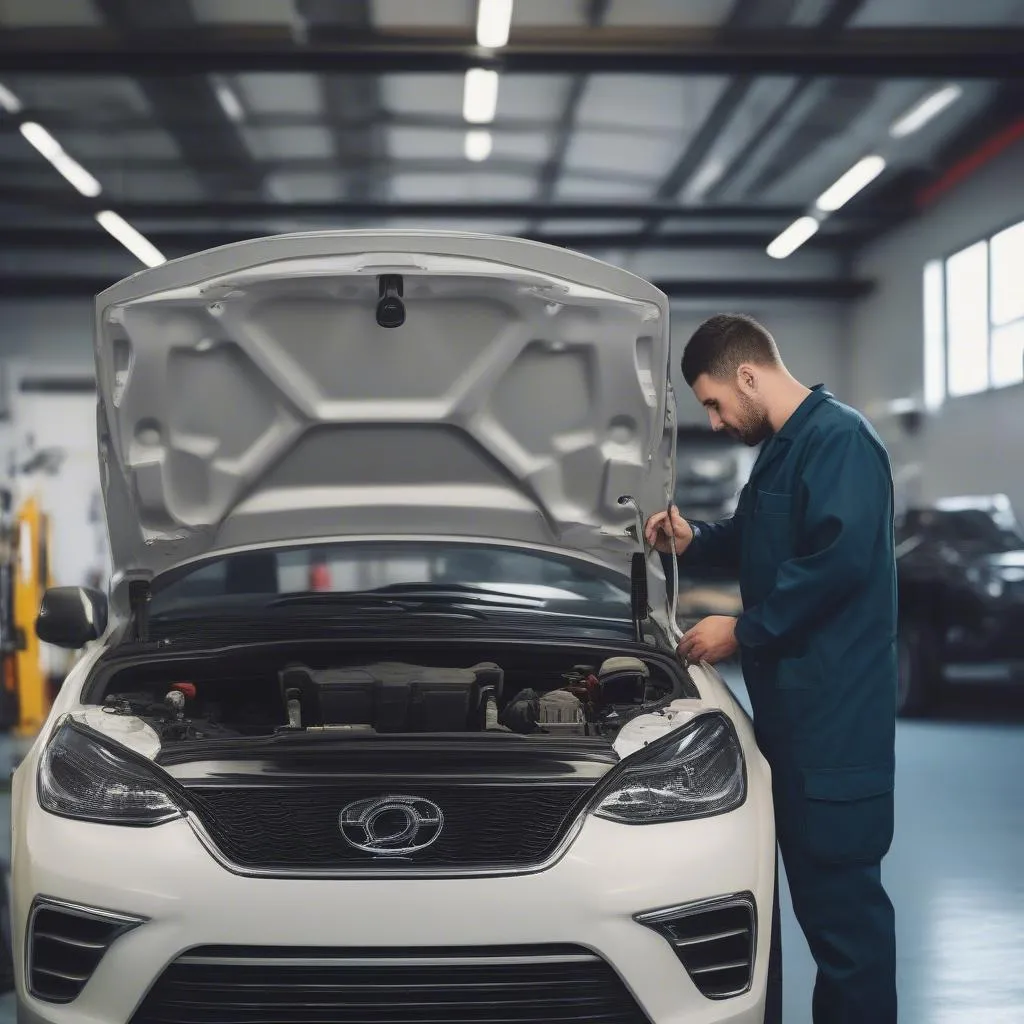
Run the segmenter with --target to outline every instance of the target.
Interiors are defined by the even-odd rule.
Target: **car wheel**
[[[939,696],[940,682],[940,666],[939,643],[935,630],[926,623],[911,621],[900,625],[897,642],[898,671],[897,714],[902,717],[917,717],[928,713],[934,706]]]
[[[764,1024],[783,1024],[782,942],[780,913],[778,860],[776,857],[775,888],[773,903],[771,937],[766,990],[765,1011],[763,1020]]]

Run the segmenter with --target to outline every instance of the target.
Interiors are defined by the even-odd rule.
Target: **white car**
[[[666,296],[645,280],[578,254],[521,240],[450,232],[315,232],[260,239],[190,256],[129,277],[98,296],[95,319],[101,471],[114,571],[108,597],[78,588],[49,591],[36,627],[45,641],[88,651],[68,675],[46,724],[14,777],[12,915],[21,1024],[325,1024],[329,1022],[653,1022],[657,1024],[761,1024],[778,975],[775,841],[770,776],[746,716],[714,669],[680,663],[668,585],[656,553],[645,551],[640,522],[673,495],[675,419]]]

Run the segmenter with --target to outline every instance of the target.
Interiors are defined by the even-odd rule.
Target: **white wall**
[[[848,340],[849,376],[853,403],[865,407],[884,400],[923,395],[924,363],[922,274],[926,262],[948,254],[1024,218],[1024,143],[1019,143],[938,201],[924,216],[874,245],[859,259],[855,276],[876,279],[876,291],[852,308]],[[1024,516],[1024,387],[1016,387],[948,400],[939,412],[926,420],[918,436],[900,439],[891,423],[886,428],[895,459],[920,463],[919,496],[925,500],[956,494],[1008,493],[1020,516]]]

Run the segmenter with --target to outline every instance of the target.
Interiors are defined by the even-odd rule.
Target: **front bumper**
[[[769,793],[755,782],[743,807],[720,817],[671,825],[628,827],[590,817],[563,859],[544,872],[499,878],[371,880],[314,880],[250,878],[225,870],[201,844],[187,821],[178,820],[152,829],[130,829],[63,820],[43,812],[28,793],[22,821],[15,820],[13,917],[20,1024],[127,1024],[153,984],[180,955],[198,946],[317,947],[330,950],[482,949],[499,946],[571,945],[595,952],[610,965],[654,1024],[761,1024],[769,953],[774,872],[774,830]],[[747,993],[719,1001],[702,995],[663,936],[633,920],[636,914],[745,891],[755,894],[758,921],[753,984]],[[37,895],[143,918],[147,921],[114,942],[75,1001],[57,1006],[34,998],[26,992],[25,960],[27,921]]]

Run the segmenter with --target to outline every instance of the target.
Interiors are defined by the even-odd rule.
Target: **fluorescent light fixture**
[[[478,46],[489,48],[502,48],[508,43],[512,14],[513,0],[479,0],[478,5],[476,34]]]
[[[712,158],[702,165],[692,180],[686,191],[687,198],[694,199],[702,197],[721,177],[725,169],[725,164],[723,160],[716,158]]]
[[[496,113],[498,90],[498,72],[481,68],[473,68],[466,71],[463,108],[463,115],[467,122],[477,124],[486,124],[493,121]]]
[[[776,259],[783,259],[789,256],[814,235],[819,229],[819,221],[812,216],[807,215],[797,219],[770,243],[766,251],[769,256]]]
[[[95,213],[95,220],[112,236],[148,267],[154,267],[166,262],[165,257],[139,232],[115,212],[108,210]]]
[[[879,176],[886,167],[886,161],[879,155],[870,155],[862,159],[843,175],[819,197],[816,203],[818,209],[830,213],[838,210]]]
[[[465,155],[468,160],[475,162],[485,161],[490,155],[494,144],[490,131],[477,129],[468,131],[465,137]]]
[[[890,126],[889,135],[895,138],[903,138],[918,131],[961,97],[963,93],[962,86],[955,84],[949,84],[924,97],[907,111]]]
[[[34,122],[24,122],[20,127],[21,134],[41,155],[45,157],[64,178],[81,194],[89,198],[94,198],[101,193],[102,187],[96,178],[65,152],[57,140],[42,126]]]
[[[226,116],[234,123],[242,123],[245,119],[245,110],[239,98],[233,89],[226,83],[222,81],[215,81],[214,86],[215,94],[220,105]]]
[[[22,104],[19,98],[11,91],[0,82],[0,105],[8,114],[17,114],[21,112],[22,108]]]

